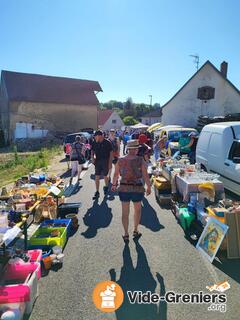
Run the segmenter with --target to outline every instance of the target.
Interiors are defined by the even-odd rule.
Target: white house
[[[162,123],[165,125],[177,124],[187,127],[196,127],[198,118],[200,115],[213,116],[221,116],[232,113],[240,113],[240,92],[227,78],[227,69],[228,65],[225,61],[221,65],[220,71],[208,60],[184,85],[166,104],[162,106]]]
[[[142,115],[141,121],[143,124],[151,126],[149,125],[151,125],[155,123],[161,122],[161,109],[157,109],[155,110],[150,112],[143,116]]]
[[[117,129],[121,129],[122,126],[124,126],[124,124],[122,120],[116,111],[112,110],[99,110],[98,115],[98,127],[103,130]]]

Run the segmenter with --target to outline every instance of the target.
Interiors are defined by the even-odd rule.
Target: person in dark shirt
[[[113,152],[113,148],[111,142],[108,140],[104,138],[104,134],[101,130],[97,130],[95,133],[95,139],[92,144],[92,150],[91,148],[92,157],[92,161],[95,166],[95,177],[96,191],[94,197],[98,199],[99,195],[100,175],[103,175],[105,180],[104,193],[106,195],[108,191],[109,180],[108,175],[109,171],[112,167]]]
[[[195,164],[196,160],[196,149],[198,140],[198,136],[199,137],[197,132],[192,132],[187,136],[191,139],[189,143],[186,147],[189,147],[190,149],[189,156],[190,162],[191,164]]]

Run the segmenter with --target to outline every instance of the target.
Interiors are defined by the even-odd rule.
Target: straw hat
[[[135,149],[139,148],[139,142],[136,138],[135,140],[128,140],[127,143],[127,148],[130,149]]]

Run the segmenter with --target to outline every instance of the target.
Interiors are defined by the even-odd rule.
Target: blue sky
[[[149,103],[149,95],[153,95],[153,103],[157,102],[164,104],[192,75],[196,69],[190,54],[198,53],[200,57],[200,66],[208,59],[219,68],[221,61],[226,60],[229,64],[228,77],[240,90],[240,1],[236,0],[202,0],[196,1],[188,0],[52,0],[0,0],[0,69],[10,70],[95,80],[99,80],[104,92],[98,95],[101,102],[113,99],[125,101],[127,97],[131,96],[135,102],[142,102]]]

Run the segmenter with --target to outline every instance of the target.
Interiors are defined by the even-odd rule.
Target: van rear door
[[[223,177],[225,181],[225,184],[226,188],[235,193],[240,195],[240,141],[238,140],[234,140],[230,149],[230,151],[227,159],[225,160],[224,165],[224,173]]]
[[[206,168],[207,172],[209,170],[208,167],[208,149],[209,143],[211,136],[211,132],[207,131],[204,131],[204,128],[200,135],[197,145],[196,154],[196,162],[202,165],[202,167]]]
[[[223,143],[222,134],[214,132],[213,132],[210,139],[209,143],[208,152],[208,170],[216,172],[221,173],[223,165],[224,158],[223,154],[222,141]]]

